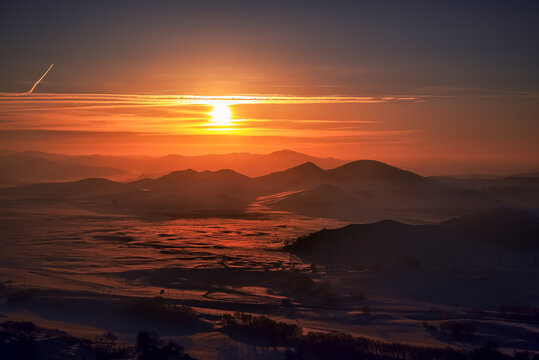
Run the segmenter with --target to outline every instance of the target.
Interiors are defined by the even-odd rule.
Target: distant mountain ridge
[[[229,169],[222,169],[215,171],[197,171],[192,169],[178,170],[153,179],[147,178],[126,183],[116,182],[103,178],[85,179],[72,182],[40,183],[14,187],[9,190],[38,189],[48,187],[61,188],[62,186],[69,187],[76,184],[84,184],[91,181],[101,181],[105,183],[113,183],[133,189],[139,187],[158,189],[168,189],[175,190],[175,186],[183,185],[198,186],[202,184],[211,185],[216,185],[224,183],[234,183],[251,187],[262,193],[266,192],[265,188],[269,185],[273,185],[279,191],[290,190],[290,186],[296,185],[301,186],[324,184],[328,182],[339,183],[347,183],[365,180],[384,180],[397,181],[413,179],[415,181],[429,181],[428,179],[407,171],[373,160],[358,160],[326,171],[310,161],[286,170],[258,177],[250,177]]]
[[[308,162],[312,162],[325,169],[333,168],[346,163],[346,161],[329,157],[324,159],[288,150],[282,150],[266,154],[235,153],[227,154],[215,154],[196,156],[186,156],[173,154],[160,157],[131,156],[84,155],[80,156],[74,155],[52,154],[36,151],[17,152],[0,149],[0,187],[4,187],[36,182],[78,180],[89,177],[105,177],[123,181],[130,179],[150,177],[155,178],[179,170],[192,169],[198,171],[217,171],[223,169],[230,169],[249,176],[259,176],[290,168]]]
[[[111,167],[86,165],[68,161],[64,159],[52,160],[45,158],[16,154],[9,154],[0,157],[0,186],[11,186],[23,183],[28,183],[48,181],[75,180],[91,177],[113,177],[125,175],[127,171]]]

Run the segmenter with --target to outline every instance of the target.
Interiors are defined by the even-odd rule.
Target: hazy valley
[[[539,229],[538,206],[539,178],[528,176],[489,178],[425,177],[373,160],[360,160],[324,169],[310,162],[260,176],[247,176],[228,169],[214,171],[178,170],[158,177],[127,181],[91,178],[67,182],[36,183],[0,189],[2,238],[0,249],[3,256],[1,269],[3,303],[0,312],[11,321],[31,320],[43,328],[59,328],[88,339],[107,330],[119,335],[119,342],[133,343],[138,330],[154,330],[163,336],[173,336],[193,358],[234,358],[242,356],[281,359],[285,348],[292,355],[324,348],[336,338],[315,341],[307,333],[336,334],[371,339],[381,359],[394,359],[384,343],[408,344],[406,359],[414,359],[420,347],[449,348],[440,358],[471,358],[474,350],[487,343],[497,344],[503,352],[538,350],[538,329]],[[304,335],[269,334],[248,335],[257,321],[266,321],[266,326],[300,326]],[[355,343],[347,356],[373,355],[359,343]],[[274,320],[240,317],[235,312],[266,316]],[[83,344],[60,346],[81,352]],[[126,354],[140,351],[133,348],[122,348]],[[169,313],[181,305],[184,313]],[[271,350],[277,344],[282,350]]]

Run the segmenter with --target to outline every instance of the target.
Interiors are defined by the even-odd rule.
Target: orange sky
[[[264,153],[285,149],[346,159],[376,159],[423,173],[515,172],[539,169],[539,28],[539,1],[452,1],[448,2],[387,0],[383,1],[169,1],[119,0],[103,2],[45,1],[2,1],[0,8],[0,147],[15,150],[33,150],[77,154],[195,154],[241,152]],[[218,99],[231,109],[220,106],[215,111],[225,115],[210,115]],[[212,98],[208,96],[246,95],[242,98]],[[53,62],[54,66],[39,84],[34,86]],[[23,94],[35,86],[32,96]]]
[[[33,150],[77,154],[93,153],[162,155],[172,153],[187,155],[236,152],[265,153],[286,148],[322,157],[330,156],[353,160],[364,158],[377,159],[425,173],[464,172],[497,172],[532,169],[539,164],[538,125],[534,120],[538,107],[533,98],[519,97],[436,97],[432,96],[382,97],[338,97],[258,96],[231,97],[68,94],[37,94],[29,95],[4,93],[0,95],[1,147],[16,150]],[[229,108],[232,116],[221,123],[212,117],[212,108]]]

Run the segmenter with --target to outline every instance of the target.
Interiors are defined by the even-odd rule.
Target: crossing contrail
[[[54,65],[54,63],[52,63],[45,73],[41,76],[41,77],[33,86],[27,93],[28,94],[32,94],[34,90],[37,86],[43,79],[48,73],[52,68]]]

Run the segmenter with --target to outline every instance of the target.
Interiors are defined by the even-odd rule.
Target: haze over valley
[[[195,308],[197,320],[178,336],[173,324],[150,314],[133,317],[136,324],[176,335],[192,354],[209,359],[222,350],[221,339],[201,352],[197,344],[206,336],[235,339],[231,357],[256,353],[240,344],[252,341],[219,328],[214,315],[246,311],[290,322],[290,317],[298,320],[304,331],[340,331],[379,340],[435,347],[446,346],[467,349],[493,338],[508,350],[529,351],[536,348],[534,325],[539,252],[539,218],[537,214],[539,178],[519,175],[493,178],[426,177],[373,160],[357,160],[324,169],[309,161],[281,171],[250,177],[230,169],[196,171],[191,169],[173,171],[159,177],[117,182],[100,176],[64,182],[39,182],[0,189],[3,233],[1,251],[11,257],[4,259],[0,274],[5,279],[3,311],[12,319],[48,319],[44,324],[64,328],[63,321],[78,322],[86,338],[102,327],[122,335],[129,342],[131,330],[122,325],[128,299],[162,298],[165,303],[177,303]],[[42,167],[29,168],[20,176],[57,170],[57,164],[75,164],[72,157],[57,155]],[[102,161],[81,165],[82,177],[89,171],[110,172]],[[455,322],[474,335],[453,335],[446,327]],[[108,322],[92,308],[96,302],[112,316]],[[293,155],[297,162],[309,156],[286,152],[278,152],[266,156]],[[68,308],[54,303],[51,297],[61,297]],[[264,357],[278,356],[261,347]],[[271,163],[271,167],[287,167],[288,159],[281,164]],[[512,289],[500,294],[500,288]]]

